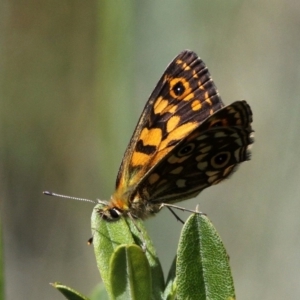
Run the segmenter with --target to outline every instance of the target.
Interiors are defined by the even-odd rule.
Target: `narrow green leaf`
[[[221,300],[228,299],[235,299],[235,292],[227,253],[217,232],[207,217],[203,215],[193,214],[184,225],[180,239],[177,256],[177,266],[176,270],[177,282],[177,299]]]
[[[4,299],[4,262],[3,241],[2,228],[1,219],[0,221],[0,298],[1,300]]]
[[[135,239],[140,246],[142,244],[141,237],[143,237],[146,243],[146,252],[145,252],[148,262],[150,266],[152,282],[152,299],[157,300],[162,299],[165,285],[164,281],[164,277],[161,265],[154,246],[152,241],[148,235],[143,223],[141,220],[135,220],[135,224],[129,219],[127,219],[127,222],[133,235]],[[137,225],[140,231],[137,230]]]
[[[137,300],[141,299],[150,300],[152,294],[151,273],[149,264],[145,254],[141,248],[135,245],[124,245],[118,247],[111,258],[110,269],[109,275],[112,299],[125,300]]]
[[[166,283],[166,287],[164,293],[163,299],[166,300],[172,300],[176,299],[176,259],[177,261],[176,256],[173,261],[172,265],[169,271],[168,277]]]
[[[58,289],[65,297],[66,298],[70,300],[88,300],[90,299],[82,295],[78,292],[71,288],[64,285],[60,283],[56,282],[56,283],[51,284],[54,288]]]
[[[121,218],[117,221],[110,222],[102,220],[96,210],[102,207],[98,205],[93,209],[92,220],[93,244],[97,263],[100,274],[109,294],[111,290],[109,276],[110,260],[116,248],[121,245],[127,245],[136,244],[140,247],[143,243],[143,240],[146,244],[146,250],[145,254],[147,258],[151,271],[153,299],[161,299],[162,297],[164,286],[164,281],[162,269],[153,244],[148,235],[142,221],[136,219],[134,223],[128,218]]]

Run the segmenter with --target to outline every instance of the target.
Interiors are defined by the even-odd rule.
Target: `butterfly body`
[[[210,76],[208,69],[200,58],[193,51],[185,50],[176,57],[167,68],[147,102],[124,156],[116,181],[116,189],[109,202],[98,212],[105,220],[114,220],[123,215],[131,215],[132,217],[144,219],[158,212],[163,203],[174,203],[194,197],[207,187],[218,183],[230,175],[239,163],[249,159],[248,146],[253,143],[252,136],[252,112],[246,101],[237,101],[225,107]]]

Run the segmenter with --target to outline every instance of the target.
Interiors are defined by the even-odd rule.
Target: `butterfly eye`
[[[178,153],[176,154],[180,157],[191,154],[195,147],[195,144],[191,143],[187,145],[180,149]]]
[[[176,96],[180,96],[185,92],[185,88],[182,82],[178,81],[180,82],[178,82],[174,85],[172,89],[174,93]]]
[[[113,209],[109,209],[110,215],[112,219],[117,219],[119,218],[121,214],[119,210],[115,208],[111,208]]]
[[[211,163],[214,168],[222,168],[227,165],[228,162],[230,158],[230,153],[228,152],[221,152],[216,155],[211,159]]]

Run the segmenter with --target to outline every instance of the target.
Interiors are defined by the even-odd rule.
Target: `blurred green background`
[[[49,286],[49,282],[60,281],[88,294],[100,280],[92,248],[85,244],[90,235],[90,218],[93,204],[43,196],[41,191],[46,190],[93,199],[108,199],[113,191],[116,176],[123,154],[146,100],[169,62],[182,50],[188,48],[194,50],[207,64],[225,103],[229,104],[237,99],[247,99],[254,112],[255,141],[251,161],[243,164],[237,173],[220,185],[208,189],[195,199],[181,203],[192,210],[199,202],[201,211],[206,212],[221,235],[230,258],[238,299],[300,299],[300,200],[300,141],[298,133],[300,128],[300,37],[300,2],[285,0],[226,1],[222,0],[198,1],[120,1],[31,1],[1,0],[0,5],[0,207],[4,234],[6,289],[6,299],[62,299],[58,292]],[[174,257],[181,225],[167,210],[146,222],[166,272]],[[185,219],[189,214],[179,214]]]

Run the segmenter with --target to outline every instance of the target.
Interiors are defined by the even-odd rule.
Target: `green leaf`
[[[102,207],[102,205],[98,205],[93,209],[92,220],[93,244],[98,268],[102,279],[109,294],[111,290],[111,285],[109,272],[111,256],[112,256],[116,248],[121,245],[130,245],[135,244],[141,246],[145,241],[146,245],[146,252],[144,253],[149,263],[151,273],[152,289],[152,299],[161,299],[162,297],[164,286],[164,281],[162,269],[153,244],[148,235],[142,221],[136,219],[134,223],[128,218],[121,218],[117,221],[113,221],[109,222],[102,219],[97,212],[98,209]],[[109,297],[113,297],[110,293]]]
[[[71,288],[64,285],[60,283],[57,282],[52,284],[51,285],[60,291],[67,299],[72,300],[89,300],[88,298],[82,295],[78,292]]]
[[[177,256],[177,266],[176,270],[177,284],[177,299],[220,300],[224,300],[235,299],[235,292],[227,253],[219,236],[212,224],[206,216],[198,214],[193,214],[184,225],[180,239]]]
[[[109,274],[112,299],[127,300],[151,299],[152,292],[151,277],[151,273],[149,264],[145,254],[141,248],[136,245],[123,245],[118,247],[111,257],[110,270]]]
[[[92,300],[109,300],[107,292],[103,283],[101,282],[95,287],[91,293],[89,298]]]
[[[107,290],[110,290],[109,275],[109,267],[110,259],[116,247],[120,246],[122,244],[134,244],[134,239],[126,222],[124,218],[122,218],[115,222],[111,222],[103,221],[99,216],[97,211],[101,206],[97,205],[94,209],[92,215],[92,220],[93,242],[97,265],[101,275],[101,277],[105,285]]]
[[[170,268],[166,284],[166,288],[165,288],[163,300],[175,300],[176,298],[176,257],[175,257],[172,264],[171,268]]]

